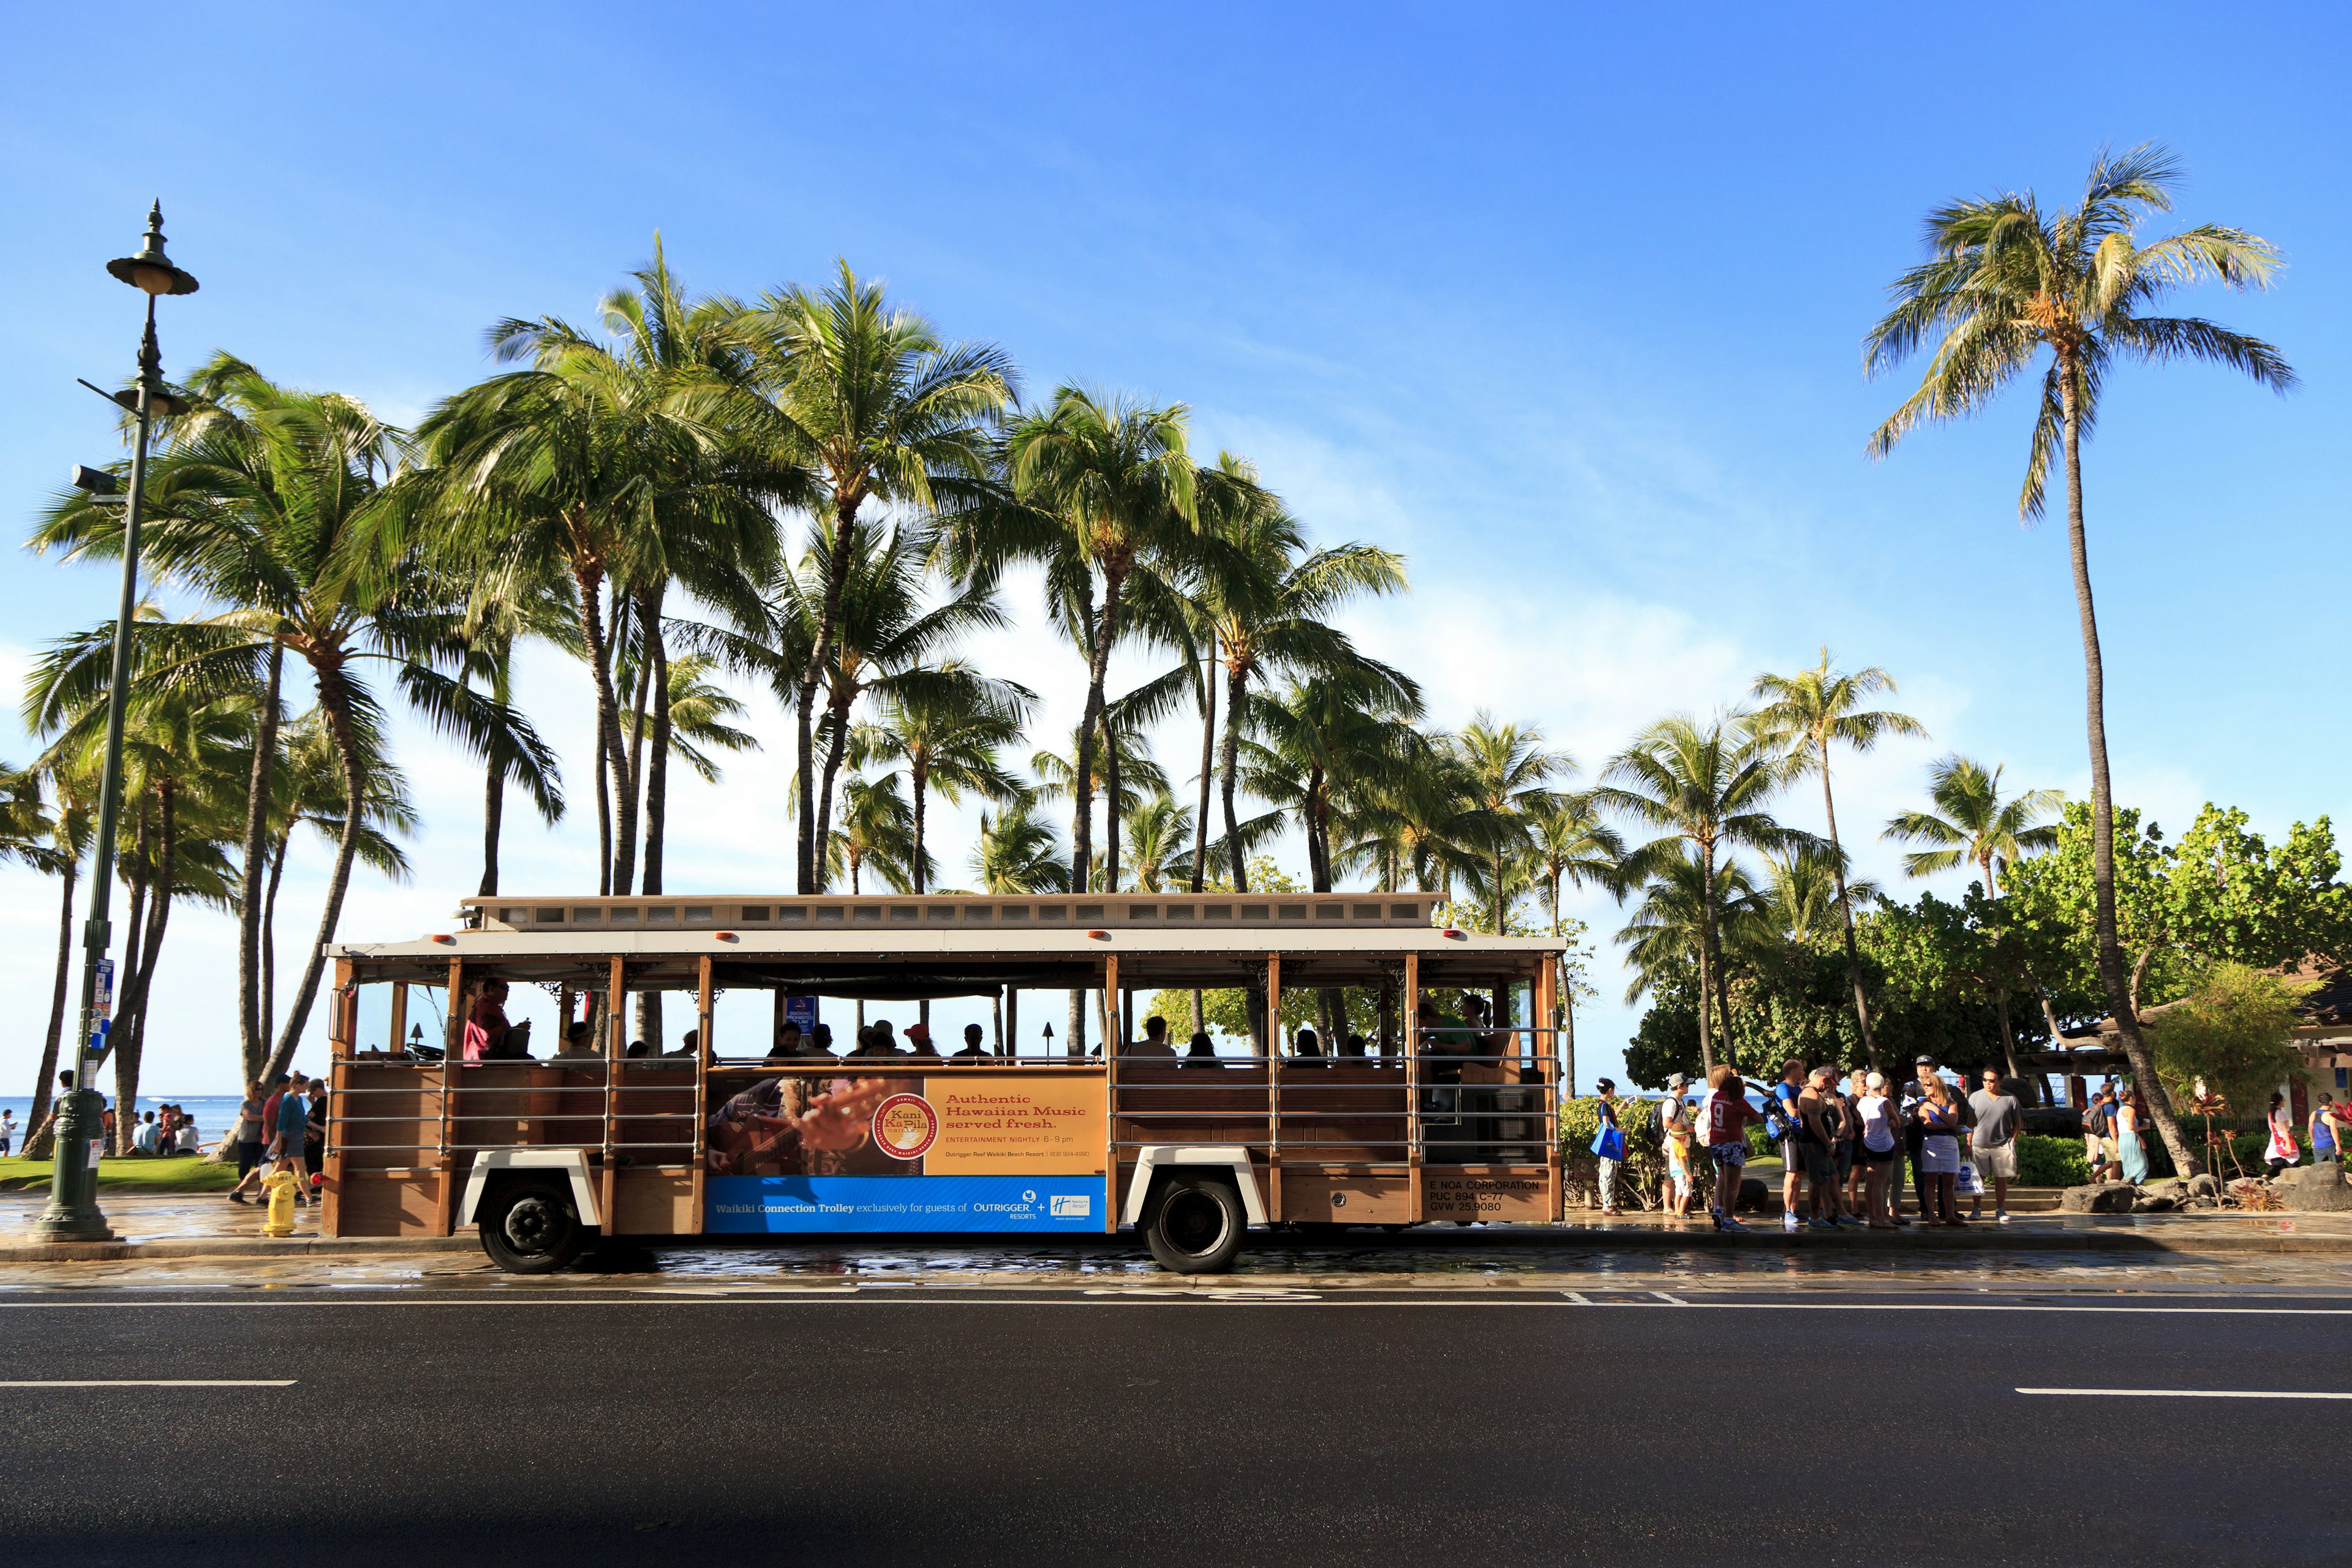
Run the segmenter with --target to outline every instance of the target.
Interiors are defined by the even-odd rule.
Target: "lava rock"
[[[2131,1204],[2129,1211],[2134,1214],[2148,1214],[2170,1212],[2179,1206],[2179,1201],[2170,1195],[2143,1195]]]
[[[2131,1212],[2137,1194],[2136,1187],[2125,1183],[2103,1183],[2070,1187],[2064,1190],[2061,1198],[2062,1212],[2083,1214],[2120,1214]]]

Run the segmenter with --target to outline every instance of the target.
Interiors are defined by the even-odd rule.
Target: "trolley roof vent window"
[[[741,922],[746,923],[767,922],[771,918],[771,907],[764,905],[746,905],[740,907],[739,918]]]
[[[955,908],[950,905],[934,905],[926,907],[925,917],[928,921],[936,922],[952,922],[956,915]]]
[[[604,918],[604,912],[602,909],[575,907],[572,912],[572,923],[577,926],[602,924]]]
[[[1240,906],[1240,918],[1244,921],[1265,921],[1270,918],[1270,906],[1263,904],[1246,904]]]
[[[919,911],[913,908],[903,906],[893,906],[889,911],[889,919],[895,922],[911,922],[919,919]],[[864,918],[862,910],[860,918]]]
[[[564,920],[564,910],[561,908],[536,908],[533,912],[533,922],[542,924],[562,924]]]
[[[678,921],[678,912],[677,907],[656,907],[647,910],[647,917],[649,923],[676,925]]]
[[[709,924],[714,921],[714,906],[687,906],[684,911],[684,919],[688,924]]]

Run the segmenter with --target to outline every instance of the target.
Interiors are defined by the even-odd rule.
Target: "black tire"
[[[1147,1242],[1156,1261],[1168,1271],[1187,1274],[1215,1274],[1230,1270],[1240,1250],[1248,1220],[1238,1193],[1228,1177],[1180,1171],[1164,1176],[1143,1223]]]
[[[589,1237],[588,1228],[581,1223],[568,1186],[541,1181],[506,1184],[487,1194],[478,1212],[478,1231],[485,1252],[501,1270],[521,1274],[542,1274],[559,1271],[578,1258]]]

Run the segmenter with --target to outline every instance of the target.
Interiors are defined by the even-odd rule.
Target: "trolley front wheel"
[[[505,1185],[485,1198],[478,1212],[478,1232],[486,1253],[498,1267],[509,1272],[536,1274],[558,1271],[576,1259],[585,1246],[588,1231],[581,1223],[569,1190],[552,1184],[536,1182]]]

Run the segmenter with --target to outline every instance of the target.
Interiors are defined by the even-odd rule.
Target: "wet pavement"
[[[1685,1292],[1773,1290],[2158,1292],[2352,1291],[2352,1216],[2226,1215],[2121,1217],[2039,1216],[1965,1235],[1880,1238],[1806,1235],[1798,1244],[1725,1247],[1703,1226],[1675,1236],[1652,1215],[1550,1226],[1423,1226],[1397,1235],[1255,1233],[1229,1280],[1234,1287],[1318,1289],[1528,1289]],[[415,1288],[512,1290],[721,1289],[818,1286],[1004,1288],[1179,1287],[1132,1235],[1056,1238],[828,1237],[614,1244],[561,1275],[529,1279],[502,1274],[463,1241],[433,1250],[226,1257],[136,1257],[106,1261],[0,1263],[0,1292],[56,1289]],[[110,1225],[127,1239],[179,1242],[257,1237],[260,1215],[220,1197],[115,1198],[105,1205]],[[12,1199],[0,1208],[0,1235],[21,1230],[39,1203]],[[299,1215],[297,1238],[316,1236],[317,1210]]]

